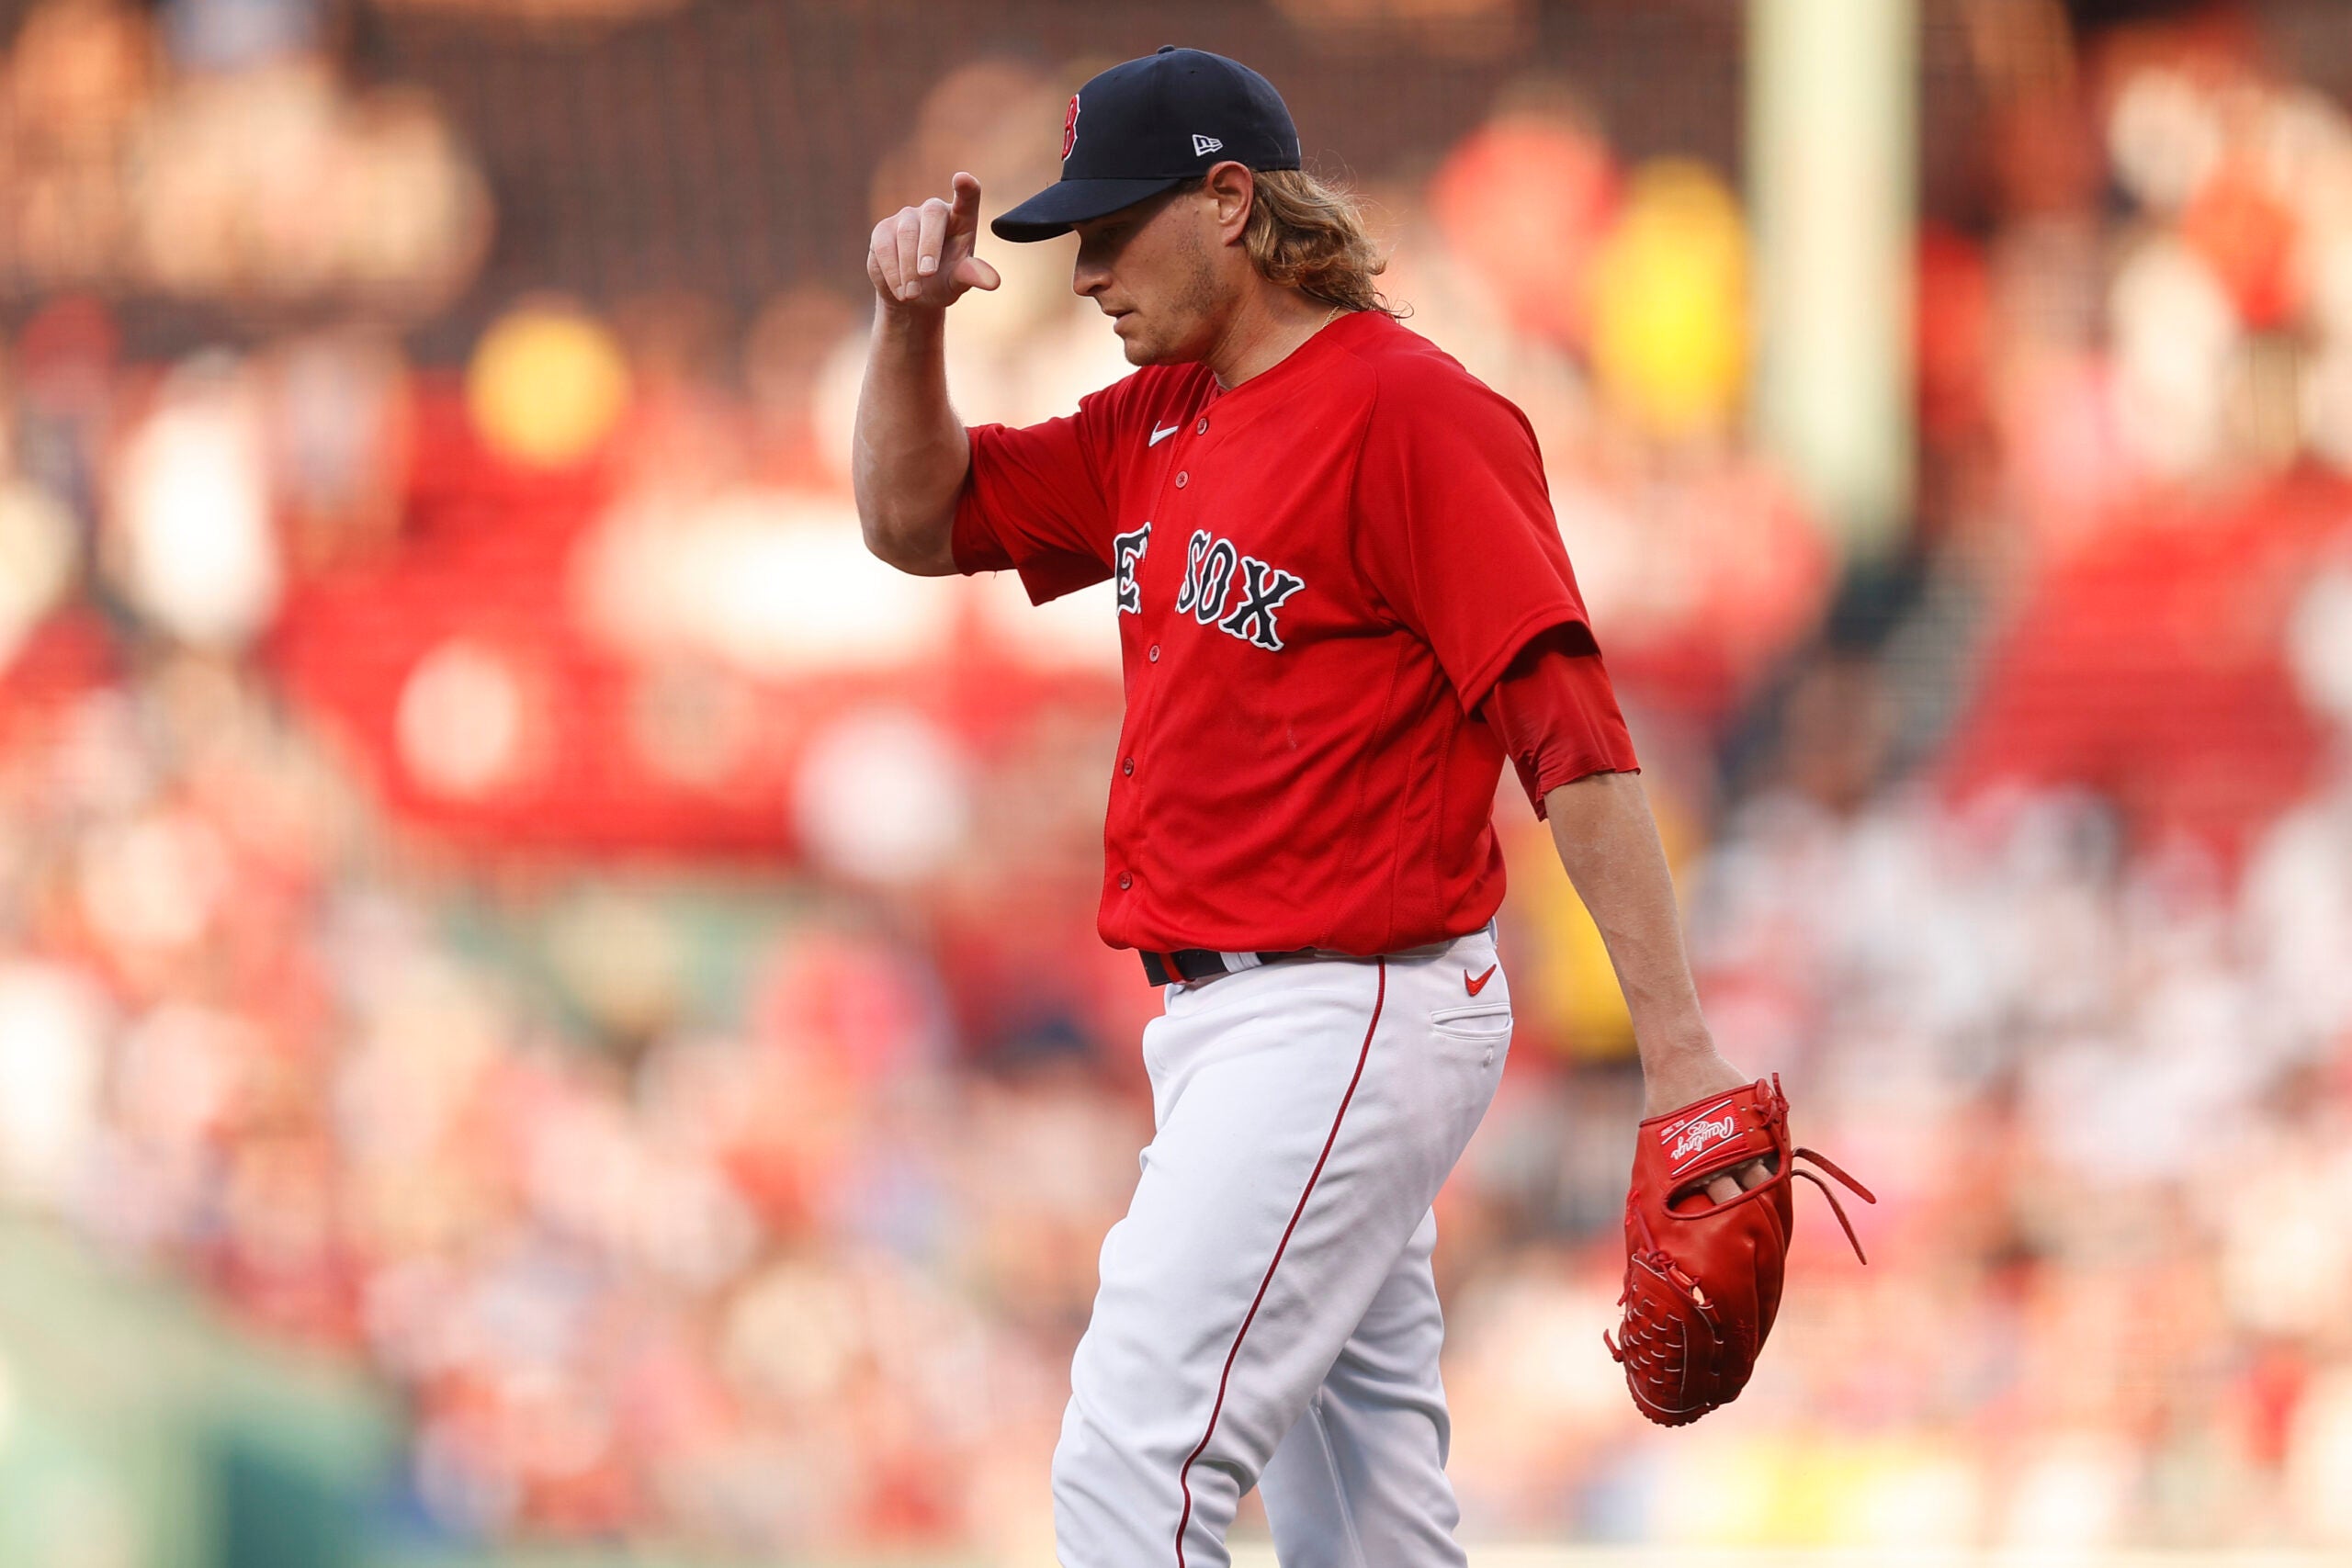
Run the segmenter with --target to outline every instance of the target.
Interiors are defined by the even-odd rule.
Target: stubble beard
[[[1125,357],[1136,366],[1195,362],[1206,356],[1216,342],[1220,325],[1229,314],[1233,291],[1223,283],[1210,251],[1195,234],[1189,237],[1182,257],[1183,277],[1164,310],[1153,312],[1168,324],[1167,332],[1124,340]]]

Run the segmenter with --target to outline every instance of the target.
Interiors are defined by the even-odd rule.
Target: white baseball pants
[[[1507,1054],[1512,1015],[1491,929],[1387,959],[1293,959],[1192,986],[1172,986],[1142,1038],[1157,1124],[1129,1211],[1106,1236],[1092,1317],[1073,1359],[1072,1390],[1054,1461],[1057,1538],[1062,1568],[1226,1568],[1225,1534],[1245,1491],[1260,1484],[1283,1568],[1456,1568],[1466,1560],[1453,1538],[1459,1510],[1443,1470],[1450,1427],[1438,1366],[1443,1326],[1430,1263],[1436,1235],[1431,1203],[1494,1096]]]

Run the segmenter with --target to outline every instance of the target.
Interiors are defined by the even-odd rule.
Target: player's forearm
[[[956,501],[970,458],[966,433],[949,403],[944,369],[941,310],[897,310],[885,305],[877,310],[853,436],[853,483],[865,540],[871,553],[903,570],[921,575],[947,575],[955,570],[950,539]]]
[[[1561,861],[1604,940],[1630,1012],[1645,1072],[1715,1053],[1690,976],[1671,876],[1638,773],[1603,772],[1554,788],[1545,797],[1547,818]]]

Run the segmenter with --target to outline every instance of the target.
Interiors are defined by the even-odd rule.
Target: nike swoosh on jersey
[[[1464,971],[1464,982],[1466,993],[1474,997],[1479,994],[1491,978],[1498,965],[1490,964],[1488,969],[1474,979]]]
[[[1155,428],[1149,437],[1148,446],[1156,446],[1159,442],[1175,434],[1181,427],[1181,423],[1162,428]]]

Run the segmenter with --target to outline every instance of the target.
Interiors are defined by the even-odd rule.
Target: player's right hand
[[[969,288],[995,289],[1002,280],[994,267],[975,254],[980,187],[975,175],[958,171],[952,180],[952,200],[933,197],[882,220],[873,231],[867,261],[869,276],[885,306],[898,309],[944,309]]]

